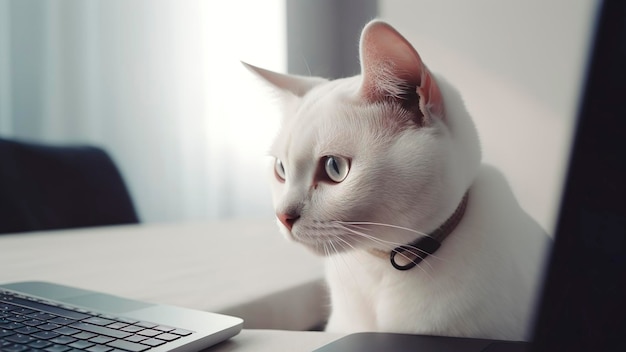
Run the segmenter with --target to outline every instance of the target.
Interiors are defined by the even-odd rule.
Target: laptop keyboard
[[[0,352],[73,352],[78,351],[101,352],[143,352],[155,347],[161,346],[185,336],[192,335],[192,331],[136,320],[99,314],[76,308],[35,299],[8,291],[0,290]]]

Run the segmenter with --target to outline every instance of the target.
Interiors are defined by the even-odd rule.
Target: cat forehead
[[[330,108],[344,104],[357,104],[361,102],[359,95],[359,91],[361,80],[361,76],[354,76],[354,77],[339,79],[326,82],[318,85],[312,89],[306,94],[296,100],[296,105],[299,111],[296,113],[306,113],[316,109]]]
[[[357,91],[359,80],[334,83],[330,82],[326,87],[319,87],[312,91],[304,97],[291,102],[286,109],[282,127],[272,147],[272,154],[284,161],[291,162],[307,160],[314,163],[317,158],[328,155],[337,155],[351,158],[361,150],[374,148],[383,145],[392,139],[393,134],[399,130],[391,125],[398,121],[399,112],[384,106],[367,104],[359,99]],[[385,118],[385,115],[394,115],[394,118]]]
[[[281,129],[272,147],[272,151],[275,156],[282,158],[298,158],[317,157],[331,153],[340,154],[349,152],[349,147],[355,141],[350,141],[349,136],[354,128],[354,115],[353,111],[358,108],[358,100],[356,96],[356,85],[344,80],[344,82],[332,81],[315,88],[303,97],[295,99],[287,103]]]

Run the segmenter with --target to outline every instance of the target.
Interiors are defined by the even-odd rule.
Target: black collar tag
[[[393,267],[398,270],[405,271],[414,267],[427,257],[437,251],[445,239],[456,227],[460,222],[465,212],[468,200],[468,193],[465,193],[455,212],[438,228],[430,234],[419,238],[411,243],[394,248],[390,253],[390,261]],[[402,265],[395,260],[398,254],[409,263]]]
[[[409,244],[398,247],[391,251],[390,260],[393,267],[398,270],[404,271],[413,268],[429,255],[435,253],[441,245],[440,242],[430,237],[423,237]],[[403,265],[398,264],[395,258],[397,254],[410,261],[407,264]]]

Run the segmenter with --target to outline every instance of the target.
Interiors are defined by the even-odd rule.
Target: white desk
[[[136,225],[5,235],[0,235],[0,282],[43,280],[105,292],[130,298],[240,316],[245,320],[244,329],[306,330],[325,320],[326,295],[323,283],[322,261],[302,247],[287,241],[280,234],[272,220],[238,220],[197,224]],[[245,332],[242,338],[257,334]]]

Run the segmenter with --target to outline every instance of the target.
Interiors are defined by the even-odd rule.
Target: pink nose
[[[298,214],[279,213],[278,212],[277,217],[284,226],[289,230],[291,230],[296,220],[300,218],[300,214]]]

